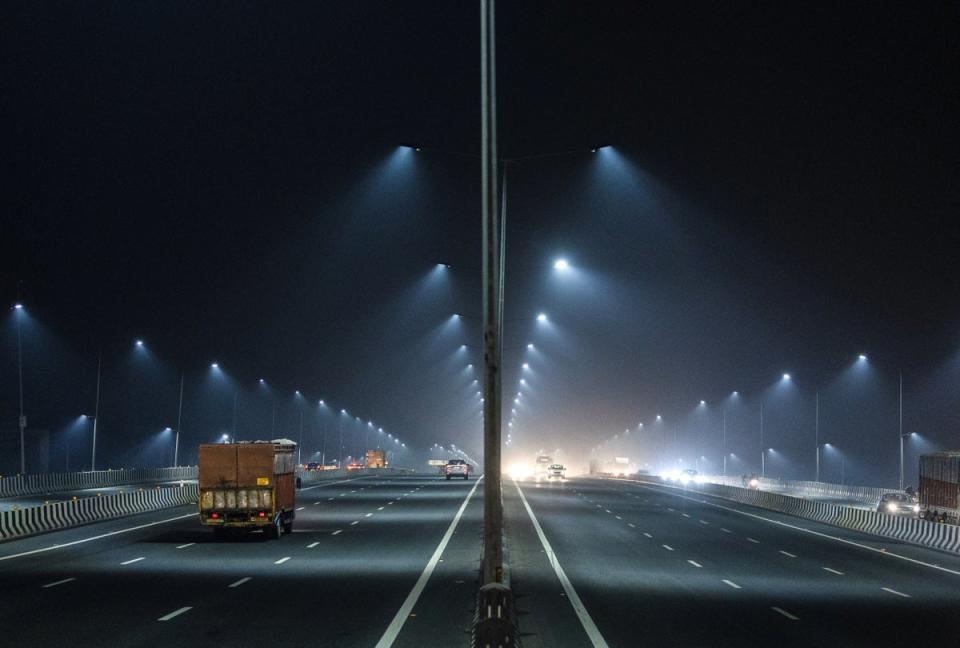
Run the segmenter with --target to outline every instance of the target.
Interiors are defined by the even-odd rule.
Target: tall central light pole
[[[495,9],[493,0],[481,0],[481,159],[482,219],[484,372],[483,381],[484,403],[484,541],[483,584],[500,583],[503,577],[501,471],[500,403],[501,399],[500,374],[502,310],[501,303],[501,245],[498,217],[496,122]]]
[[[764,446],[764,426],[763,403],[760,403],[760,434],[761,456],[761,477],[765,477],[765,458],[766,450]]]
[[[899,377],[899,404],[898,427],[899,443],[900,461],[899,484],[899,490],[903,492],[904,486],[904,444],[903,423],[903,379],[901,370]]]
[[[182,411],[185,373],[181,371],[181,377],[179,395],[177,425],[175,433],[174,467],[178,466],[178,460],[179,440],[182,417]]]
[[[23,381],[22,344],[22,322],[23,316],[22,312],[23,308],[22,304],[18,303],[15,306],[17,321],[17,344],[18,366],[19,396],[19,413],[18,424],[20,436],[20,474],[25,474],[25,436],[26,418],[24,412]]]
[[[815,481],[820,482],[820,455],[819,432],[819,391],[817,391],[815,397],[815,442],[816,458]]]
[[[95,403],[93,422],[91,458],[91,471],[96,471],[96,451],[97,429],[99,418],[99,406],[101,386],[102,356],[102,350],[98,356],[97,377]]]

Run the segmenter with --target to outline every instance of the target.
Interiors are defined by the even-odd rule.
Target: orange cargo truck
[[[291,533],[295,514],[295,443],[285,439],[280,440],[200,445],[198,466],[199,512],[201,524],[213,527],[216,535],[221,538],[230,532],[262,529],[270,538],[279,538],[282,533]]]

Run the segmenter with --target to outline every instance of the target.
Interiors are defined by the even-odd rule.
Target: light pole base
[[[477,648],[506,648],[517,647],[521,646],[516,626],[516,614],[513,595],[511,589],[502,583],[490,583],[480,588],[477,599],[477,607],[474,621],[472,637],[472,647]]]

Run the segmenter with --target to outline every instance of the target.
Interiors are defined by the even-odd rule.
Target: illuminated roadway
[[[179,507],[0,544],[0,620],[4,645],[202,646],[303,645],[344,646],[469,646],[481,544],[482,490],[475,479],[447,481],[434,475],[366,477],[306,487],[298,493],[295,533],[273,541],[254,533],[238,541],[216,542],[210,530],[199,526],[194,507]],[[573,479],[563,483],[535,484],[504,481],[509,564],[523,646],[821,646],[956,645],[955,613],[960,607],[960,558],[720,500],[677,489],[618,480]]]

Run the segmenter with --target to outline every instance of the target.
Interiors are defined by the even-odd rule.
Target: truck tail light
[[[265,517],[266,517],[266,515],[265,511],[260,511],[258,515],[262,518]]]
[[[220,518],[219,517],[219,513],[215,512],[211,513],[211,518],[216,519]]]

